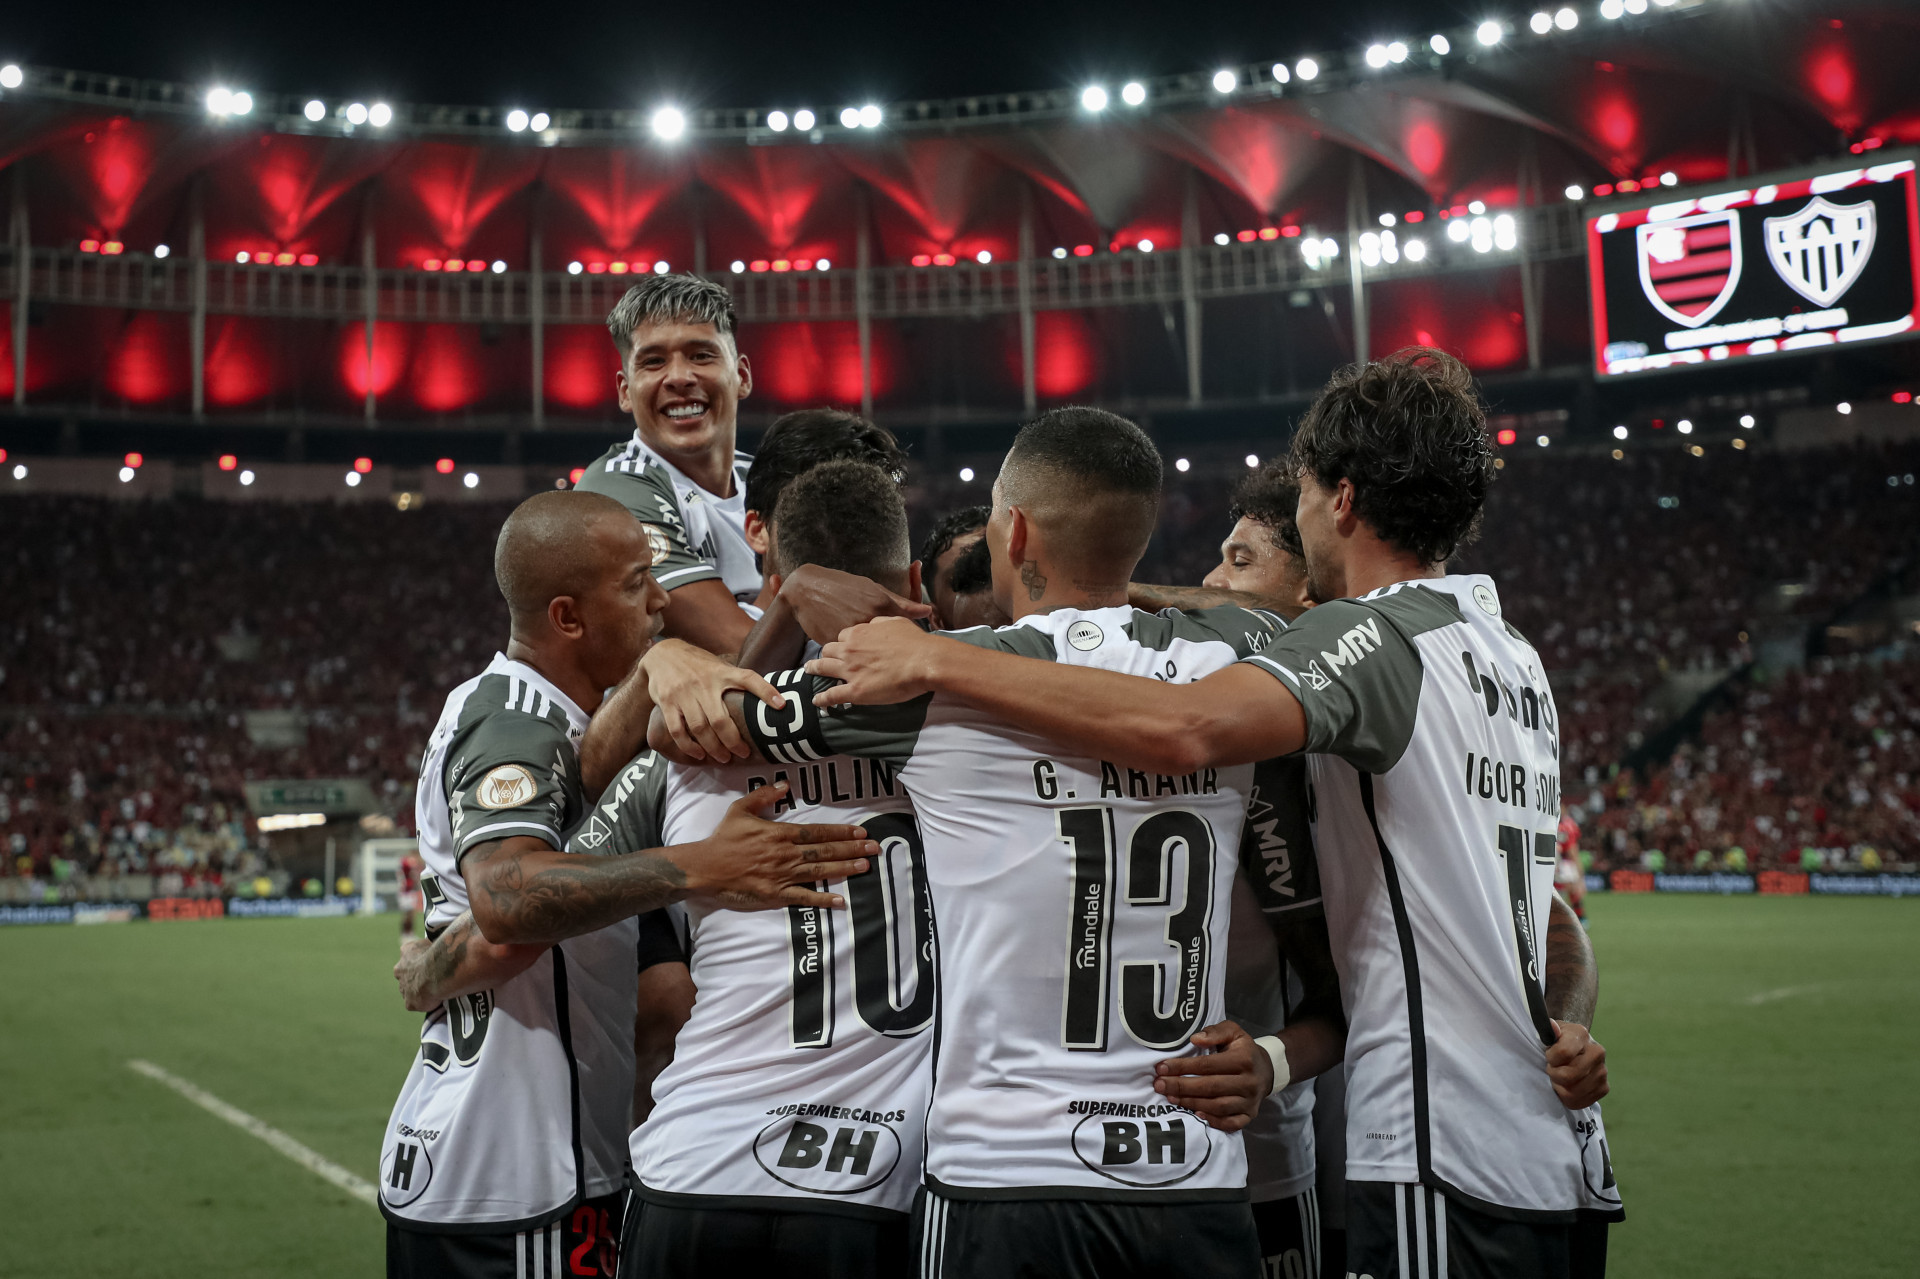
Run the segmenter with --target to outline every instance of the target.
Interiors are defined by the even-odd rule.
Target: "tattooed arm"
[[[842,879],[867,869],[866,857],[880,851],[859,827],[770,822],[758,816],[786,796],[786,783],[775,783],[736,800],[708,840],[610,857],[559,852],[537,837],[522,835],[476,844],[463,853],[461,866],[479,935],[496,944],[550,944],[686,898],[707,898],[730,910],[776,909],[790,904],[841,907],[844,899],[799,886],[817,881]]]
[[[1558,1037],[1546,1050],[1547,1071],[1558,1096],[1569,1109],[1581,1109],[1597,1102],[1609,1092],[1605,1047],[1591,1037],[1590,1027],[1597,1005],[1598,975],[1591,944],[1576,916],[1555,892],[1551,901],[1546,949],[1545,1002]]]
[[[471,912],[463,913],[431,943],[415,941],[403,946],[402,955],[393,972],[408,1011],[427,1012],[449,999],[500,986],[526,970],[550,947],[544,944],[522,945],[496,945],[485,940],[475,924]]]
[[[1271,599],[1248,592],[1204,587],[1187,587],[1145,584],[1133,582],[1127,586],[1128,603],[1133,607],[1148,611],[1158,611],[1169,608],[1188,611],[1227,606],[1265,610],[1278,613],[1290,622],[1302,611],[1297,605],[1278,599]]]

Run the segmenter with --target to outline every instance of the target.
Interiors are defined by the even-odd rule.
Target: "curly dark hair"
[[[946,552],[958,538],[983,529],[989,521],[991,512],[985,504],[959,508],[942,517],[923,542],[919,556],[925,574],[932,575],[937,558]]]
[[[1229,510],[1229,518],[1237,523],[1241,518],[1249,518],[1265,527],[1275,545],[1297,557],[1303,557],[1304,553],[1296,518],[1299,490],[1296,473],[1288,458],[1271,459],[1244,479],[1235,491]]]
[[[954,561],[951,570],[950,586],[955,595],[965,595],[992,589],[991,552],[986,539],[982,538],[973,544]]]
[[[905,481],[907,458],[893,433],[857,414],[824,407],[787,413],[773,421],[756,450],[745,485],[745,509],[767,519],[773,517],[784,488],[802,473],[827,460],[848,459],[880,466],[897,484]]]
[[[1344,477],[1354,485],[1356,514],[1384,540],[1426,564],[1442,564],[1477,535],[1488,490],[1495,476],[1493,449],[1486,430],[1485,415],[1465,364],[1431,347],[1407,347],[1385,358],[1338,371],[1308,410],[1292,441],[1289,463],[1295,475],[1309,475],[1329,489]]]

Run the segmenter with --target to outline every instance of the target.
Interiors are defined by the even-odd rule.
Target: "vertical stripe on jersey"
[[[584,1157],[581,1134],[581,1112],[579,1071],[571,1037],[569,1000],[564,948],[563,943],[552,946],[556,1026],[568,1069],[570,1104],[571,1145],[576,1177],[575,1203],[585,1199]]]
[[[1407,1000],[1417,1164],[1423,1182],[1432,1178],[1426,1048],[1420,975],[1411,924],[1393,857],[1384,840],[1377,817],[1372,774],[1362,771],[1358,773],[1360,796],[1377,845],[1402,957]]]
[[[1432,1274],[1429,1229],[1429,1204],[1432,1192],[1424,1186],[1414,1187],[1412,1196],[1414,1215],[1413,1227],[1420,1274],[1425,1277]]]
[[[561,1222],[555,1222],[547,1228],[550,1251],[550,1279],[561,1279],[562,1275],[563,1228]]]
[[[1434,1252],[1437,1260],[1437,1279],[1448,1279],[1448,1261],[1446,1219],[1446,1209],[1447,1201],[1444,1195],[1437,1193],[1432,1195]]]
[[[1393,1185],[1395,1207],[1398,1279],[1416,1279],[1416,1274],[1409,1267],[1408,1210],[1409,1191],[1414,1188],[1400,1182]]]

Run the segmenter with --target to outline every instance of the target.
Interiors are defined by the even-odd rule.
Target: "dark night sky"
[[[1517,16],[1523,9],[1467,1],[1331,0],[1318,4],[1039,4],[992,0],[979,3],[820,6],[744,4],[478,3],[237,3],[213,0],[190,4],[102,0],[99,4],[16,4],[0,23],[0,60],[273,91],[411,101],[537,106],[645,107],[670,97],[690,106],[822,105],[1074,85],[1092,77],[1164,74],[1426,34],[1499,12]]]

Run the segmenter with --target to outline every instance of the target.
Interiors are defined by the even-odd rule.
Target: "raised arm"
[[[564,853],[535,837],[520,835],[477,844],[466,850],[461,863],[476,924],[485,940],[498,944],[551,944],[687,898],[706,898],[735,910],[773,909],[789,905],[844,906],[843,898],[799,886],[821,880],[838,880],[864,871],[878,848],[860,827],[769,822],[758,816],[786,796],[785,783],[776,783],[736,800],[710,838],[694,843],[613,856]]]
[[[1183,774],[1205,767],[1251,762],[1298,751],[1306,743],[1306,721],[1299,703],[1274,677],[1240,663],[1190,684],[1174,684],[989,650],[918,630],[908,623],[888,619],[850,629],[807,667],[811,673],[846,682],[817,696],[817,704],[893,704],[936,690],[1073,750],[1119,764],[1161,773]]]
[[[528,969],[549,946],[545,945],[498,945],[485,941],[470,912],[464,912],[431,942],[417,941],[405,946],[393,972],[407,1010],[427,1012],[449,999],[497,987]]]

